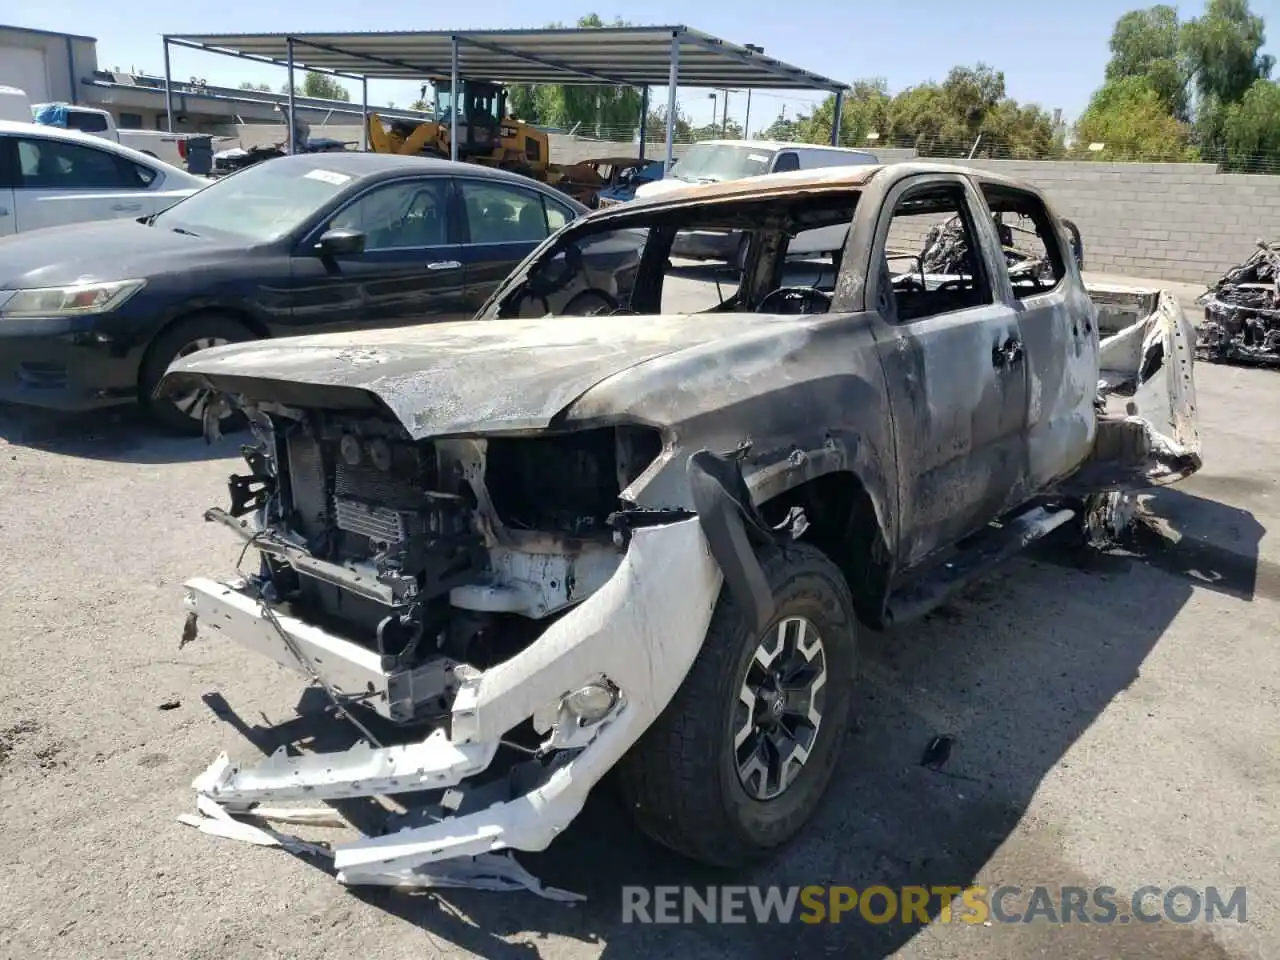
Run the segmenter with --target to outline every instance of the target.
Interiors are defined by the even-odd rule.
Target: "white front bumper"
[[[340,881],[353,884],[399,882],[426,864],[509,849],[542,850],[578,815],[592,786],[620,759],[669,703],[700,650],[723,580],[696,517],[670,524],[637,529],[617,571],[596,593],[553,623],[531,646],[500,665],[462,681],[453,706],[450,737],[439,731],[420,744],[382,749],[361,745],[345,754],[291,758],[281,751],[256,769],[240,770],[223,756],[192,785],[205,800],[239,803],[285,799],[361,796],[455,786],[487,767],[506,733],[536,714],[552,713],[567,693],[604,676],[621,690],[619,703],[607,718],[579,734],[585,746],[525,794],[479,811],[382,836],[365,838],[333,848]],[[292,623],[285,628],[322,649],[321,640]],[[326,638],[322,647],[332,654],[333,644]]]

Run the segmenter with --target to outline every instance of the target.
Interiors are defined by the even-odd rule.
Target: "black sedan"
[[[110,221],[53,228],[0,240],[0,400],[72,411],[141,400],[159,418],[177,429],[199,431],[203,416],[203,396],[152,400],[153,386],[174,359],[199,349],[247,339],[470,318],[517,263],[559,227],[588,209],[552,188],[524,177],[471,164],[366,153],[324,153],[275,158],[234,173],[145,221]],[[613,309],[620,294],[608,270],[552,306],[557,313],[584,314]]]

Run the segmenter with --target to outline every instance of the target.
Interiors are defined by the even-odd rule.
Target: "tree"
[[[269,84],[263,83],[255,83],[246,81],[239,84],[239,89],[247,91],[262,92],[271,92],[271,88]]]
[[[1249,88],[1239,102],[1228,107],[1223,121],[1223,133],[1228,153],[1228,168],[1240,172],[1273,172],[1280,161],[1280,84],[1259,78]]]
[[[666,133],[666,121],[667,113],[665,107],[659,111],[651,111],[646,119],[645,130],[646,141],[651,144],[665,143]],[[673,142],[682,142],[687,143],[693,140],[691,123],[677,105],[673,134]]]
[[[736,140],[744,139],[744,132],[742,126],[736,120],[730,119],[726,123],[718,119],[693,129],[690,133],[690,139],[695,142],[702,140],[727,139]],[[662,136],[665,138],[665,127]]]
[[[855,81],[846,93],[842,107],[839,141],[843,144],[861,144],[870,132],[880,132],[885,126],[890,98],[887,92],[887,83],[882,77]],[[831,95],[815,108],[812,114],[799,120],[795,125],[794,137],[777,139],[797,139],[807,142],[830,142],[834,118],[835,96]]]
[[[1129,76],[1105,83],[1094,95],[1076,125],[1075,131],[1078,150],[1087,150],[1090,144],[1101,143],[1104,149],[1097,152],[1089,151],[1085,156],[1124,161],[1165,161],[1198,159],[1196,150],[1191,146],[1191,127],[1170,114],[1162,97],[1144,76]]]
[[[771,125],[763,130],[759,135],[761,139],[779,141],[802,141],[801,137],[798,132],[799,121],[786,119],[785,110],[781,110]]]
[[[333,78],[325,74],[306,72],[302,85],[296,92],[300,95],[317,99],[323,99],[350,102],[351,98],[347,90]],[[281,88],[281,93],[288,93],[288,83]]]
[[[617,85],[546,84],[542,85],[514,85],[509,89],[508,98],[509,108],[516,116],[529,122],[565,128],[581,125],[600,135],[616,136],[625,131],[632,131],[638,126],[642,101],[641,93],[633,87]],[[581,29],[601,28],[606,26],[621,27],[631,25],[618,18],[606,25],[597,14],[592,13],[578,19],[577,27]],[[563,24],[553,23],[550,28],[563,28]]]
[[[1182,31],[1181,44],[1198,99],[1224,105],[1239,102],[1256,80],[1269,78],[1275,58],[1259,53],[1265,39],[1265,26],[1262,18],[1252,13],[1246,0],[1209,0],[1204,15],[1185,23]]]
[[[1105,80],[1112,81],[1133,77],[1145,78],[1172,116],[1184,121],[1189,119],[1187,91],[1188,71],[1180,50],[1182,29],[1176,8],[1166,5],[1155,6],[1127,12],[1116,21],[1110,41],[1111,58],[1106,67]]]
[[[1181,48],[1196,95],[1195,106],[1196,135],[1202,154],[1224,158],[1228,147],[1226,125],[1232,105],[1240,103],[1257,80],[1269,78],[1275,58],[1258,53],[1265,39],[1264,20],[1250,11],[1247,0],[1210,0],[1203,15],[1186,23],[1181,33]]]

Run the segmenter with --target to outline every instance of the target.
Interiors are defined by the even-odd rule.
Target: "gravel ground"
[[[858,726],[821,815],[783,855],[746,876],[724,876],[685,864],[638,838],[608,790],[599,790],[572,829],[546,853],[521,860],[550,883],[591,894],[590,901],[570,908],[523,895],[346,891],[323,871],[283,852],[207,837],[174,821],[192,806],[191,779],[224,748],[247,759],[285,739],[345,733],[334,720],[318,717],[293,676],[210,639],[179,649],[181,582],[190,575],[230,571],[238,551],[227,534],[199,519],[204,506],[222,503],[236,447],[160,438],[129,414],[65,420],[0,410],[0,529],[11,560],[0,568],[0,798],[5,826],[0,842],[0,956],[130,958],[544,956],[561,958],[846,956],[1208,959],[1280,956],[1276,903],[1280,797],[1280,661],[1275,648],[1280,548],[1265,532],[1276,523],[1280,428],[1258,411],[1280,407],[1280,376],[1201,364],[1197,372],[1207,466],[1200,475],[1149,502],[1155,521],[1127,550],[1083,561],[1060,544],[1041,545],[920,625],[862,639],[864,678]],[[967,926],[963,924],[643,927],[619,922],[622,884],[968,884],[1112,886],[1124,896],[1144,885],[1248,886],[1248,923]],[[944,774],[917,765],[923,746],[938,733],[956,737]]]

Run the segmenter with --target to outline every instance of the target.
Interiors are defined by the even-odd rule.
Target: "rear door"
[[[17,232],[85,221],[145,216],[155,212],[157,193],[147,188],[155,181],[156,172],[113,152],[88,145],[50,138],[23,135],[14,137],[18,172],[14,206]]]
[[[452,185],[448,177],[434,176],[405,178],[377,183],[342,205],[300,243],[291,261],[290,317],[298,332],[392,326],[470,317],[465,302],[464,269],[451,196]],[[356,229],[366,235],[363,253],[333,257],[320,255],[314,247],[325,230]]]
[[[481,307],[501,282],[543,239],[577,216],[574,211],[538,190],[494,179],[458,177],[459,208],[465,227],[462,255],[465,265],[466,299],[472,314]]]
[[[870,298],[884,321],[876,336],[891,399],[899,460],[900,562],[911,565],[974,532],[1022,501],[1026,480],[1026,440],[1028,384],[1018,316],[1012,305],[991,219],[975,186],[961,174],[929,174],[907,177],[890,190],[878,214],[875,240],[868,272]],[[929,229],[959,215],[967,248],[957,267],[946,276],[921,275],[919,259]]]
[[[1001,239],[1009,265],[1011,305],[1018,313],[1025,350],[1029,387],[1033,391],[1027,427],[1030,486],[1040,490],[1073,471],[1090,453],[1094,437],[1098,342],[1088,295],[1079,279],[1069,242],[1057,226],[1059,222],[1037,194],[998,183],[978,182],[987,206],[1001,219]]]

